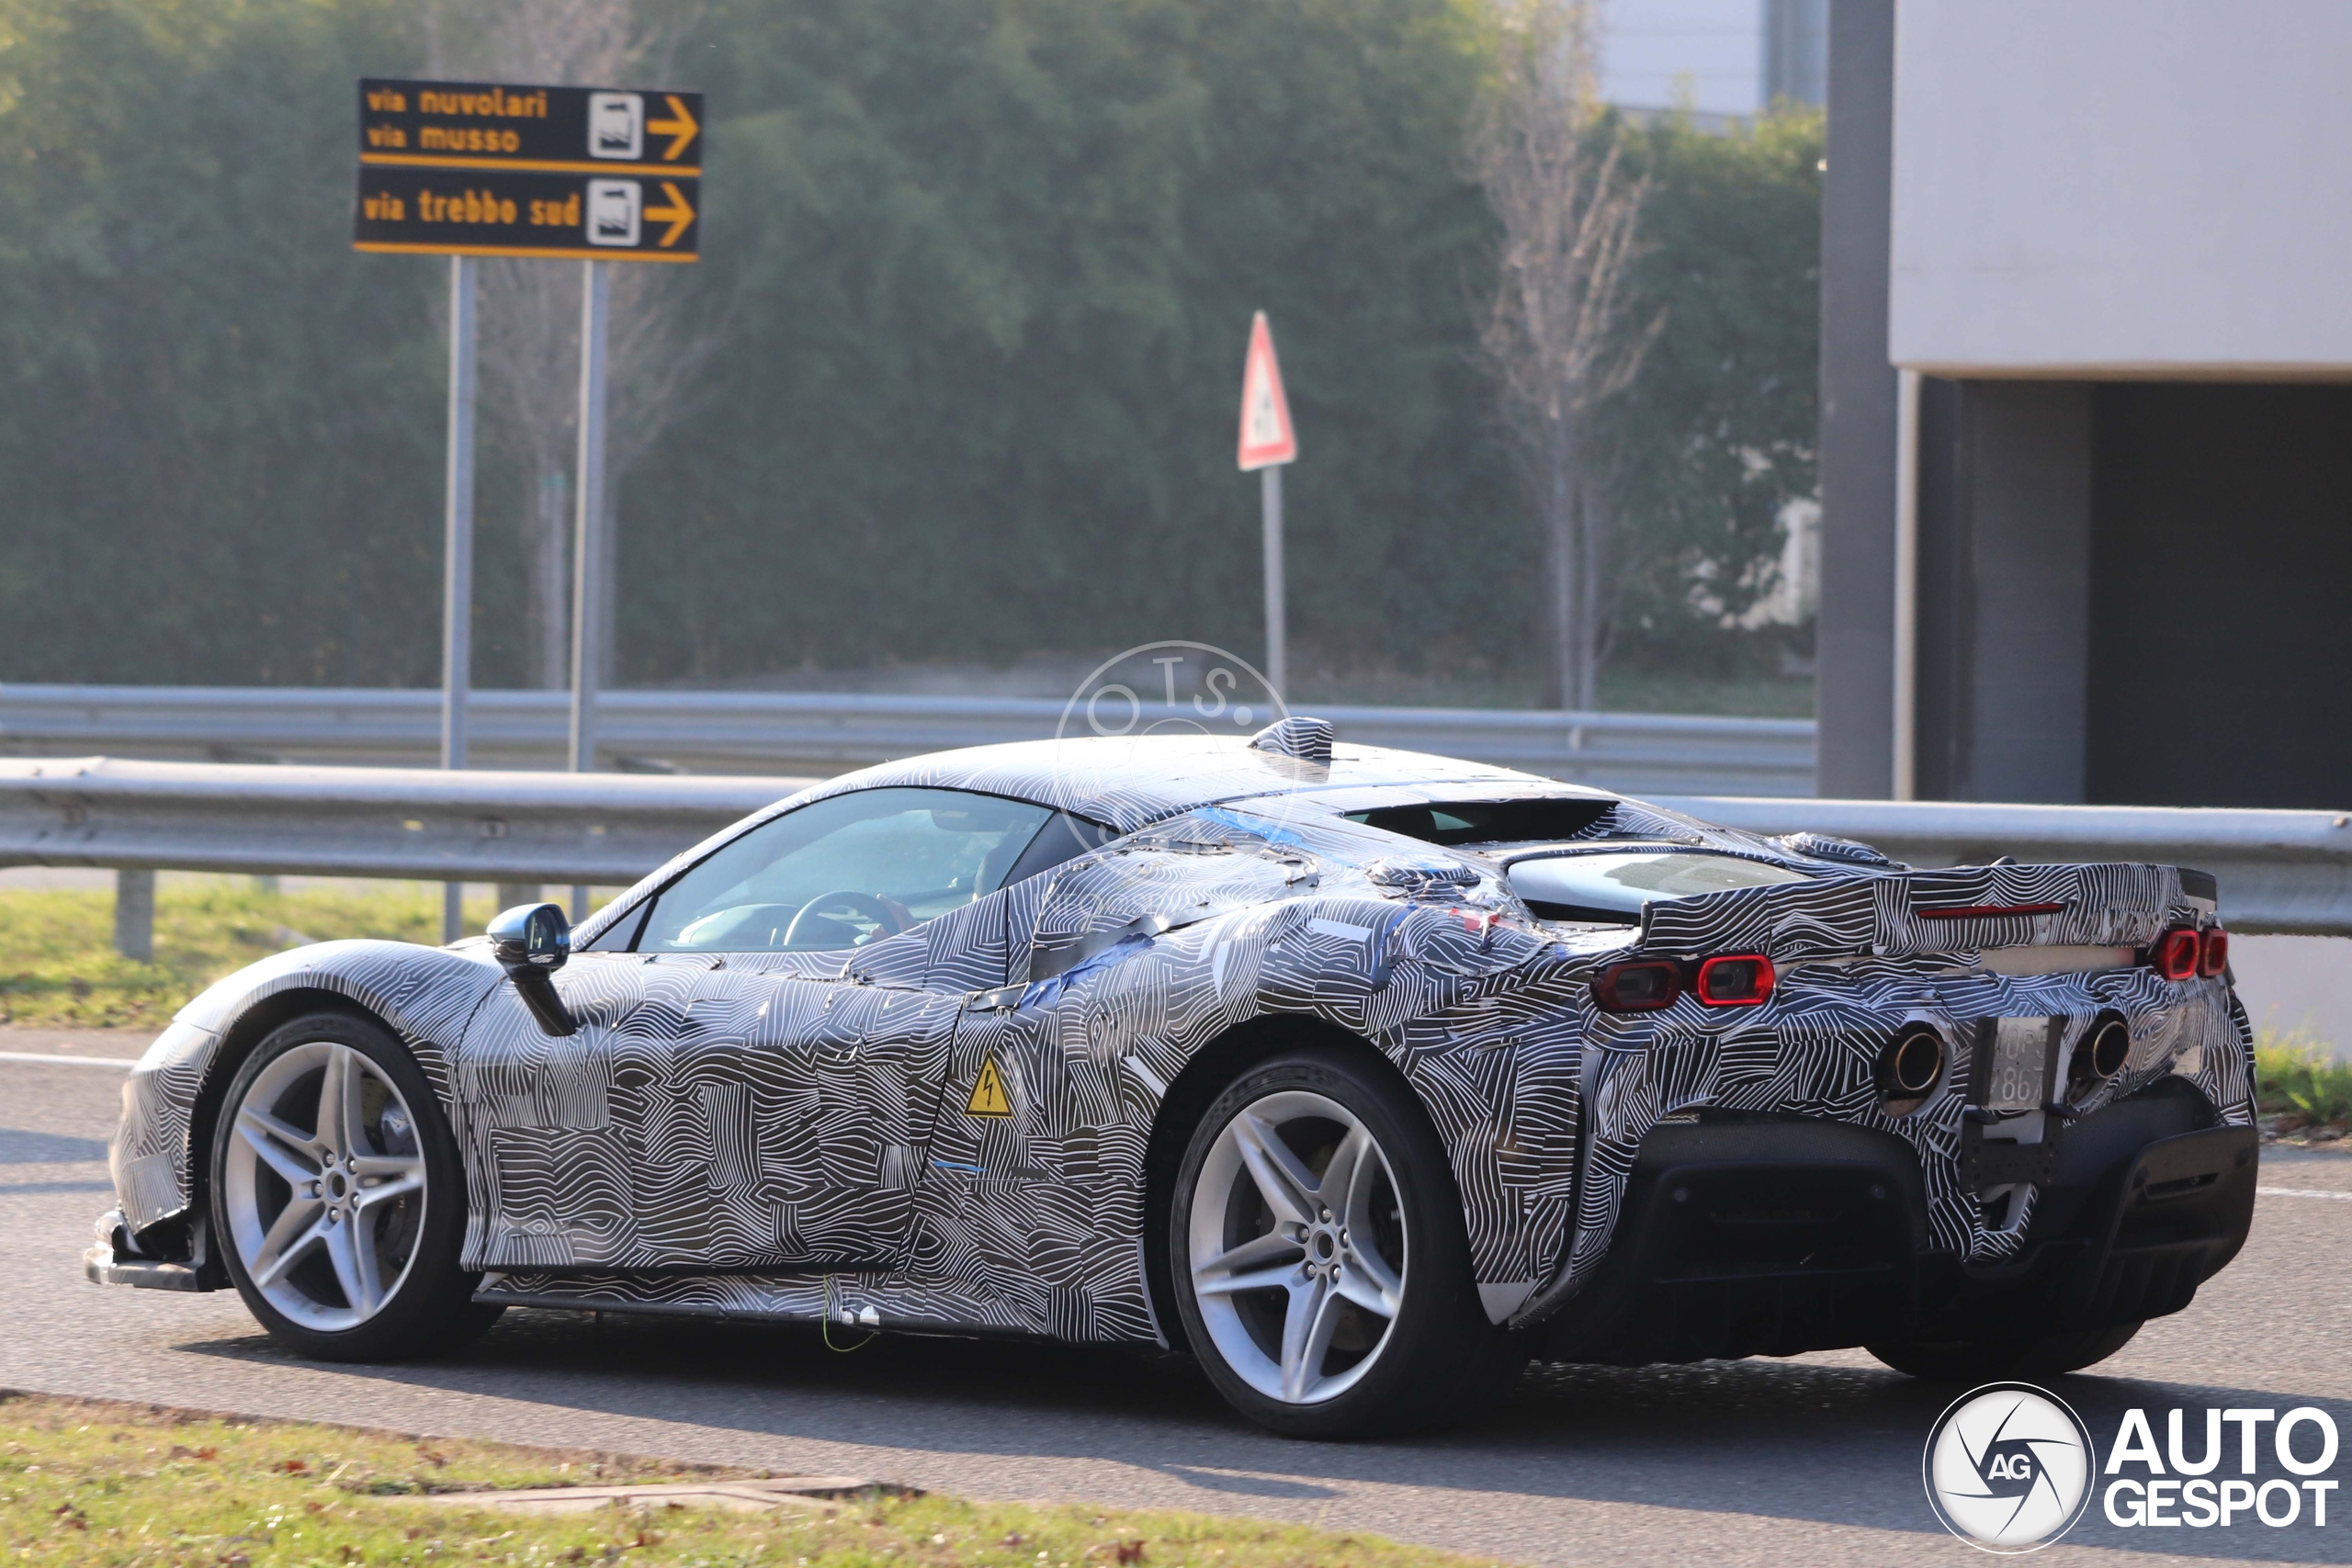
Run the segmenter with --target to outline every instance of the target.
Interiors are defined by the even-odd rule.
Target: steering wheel
[[[912,922],[903,908],[880,897],[854,890],[842,889],[820,894],[799,908],[786,929],[783,942],[784,949],[793,949],[803,922],[822,908],[847,906],[873,919],[883,935],[895,935],[911,928]]]

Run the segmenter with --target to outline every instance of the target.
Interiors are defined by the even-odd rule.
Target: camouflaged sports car
[[[1461,1418],[1503,1390],[1529,1358],[1633,1364],[1857,1346],[1921,1376],[2044,1375],[2097,1362],[2151,1316],[2180,1311],[2245,1236],[2256,1175],[2249,1029],[2231,988],[2211,876],[2143,863],[1908,869],[1849,840],[1744,836],[1607,794],[1444,758],[1333,744],[1328,723],[1289,717],[1254,738],[1046,741],[950,752],[838,777],[713,837],[570,931],[554,905],[523,908],[448,949],[345,941],[285,953],[221,981],[184,1010],[132,1073],[92,1279],[176,1290],[237,1289],[272,1335],[310,1356],[359,1359],[422,1354],[479,1330],[509,1304],[1182,1346],[1250,1417],[1298,1436],[1351,1436]]]

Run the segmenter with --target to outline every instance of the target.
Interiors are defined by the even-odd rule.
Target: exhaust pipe
[[[1891,1116],[1905,1116],[1917,1110],[1934,1091],[1943,1077],[1946,1052],[1940,1032],[1926,1023],[1912,1023],[1902,1030],[1881,1050],[1874,1075],[1880,1093],[1882,1112]]]

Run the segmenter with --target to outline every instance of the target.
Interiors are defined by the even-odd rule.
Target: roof
[[[1328,766],[1250,747],[1248,739],[1180,734],[1055,739],[973,747],[878,765],[837,777],[803,796],[810,799],[886,785],[957,788],[1034,801],[1126,831],[1202,806],[1278,795],[1336,813],[1424,801],[1570,795],[1613,800],[1614,795],[1513,770],[1419,752],[1340,744]]]

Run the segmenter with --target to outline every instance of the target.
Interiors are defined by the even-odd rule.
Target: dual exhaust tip
[[[1903,1116],[1917,1111],[1945,1077],[1947,1049],[1943,1032],[1927,1022],[1914,1022],[1898,1031],[1881,1050],[1873,1071],[1883,1114]],[[2120,1015],[2100,1014],[2075,1049],[2066,1082],[2067,1099],[2077,1101],[2120,1072],[2129,1059],[2132,1041],[2128,1024]]]

